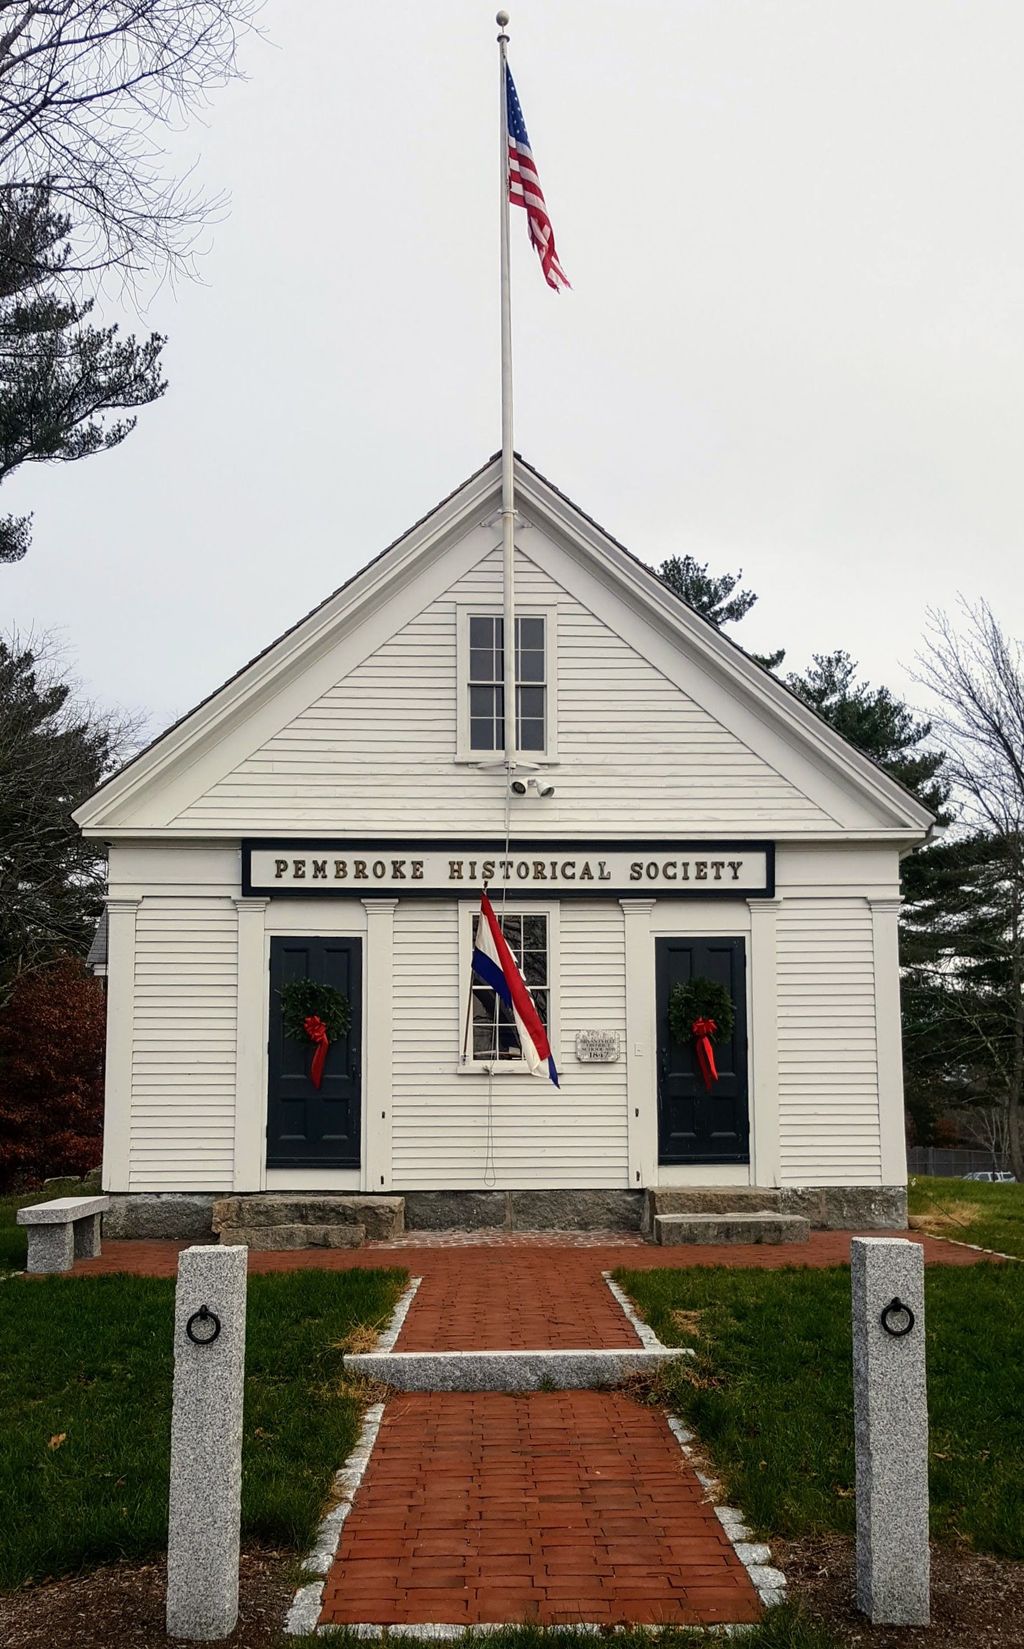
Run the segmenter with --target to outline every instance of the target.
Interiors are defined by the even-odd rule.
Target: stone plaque
[[[580,1063],[605,1063],[618,1061],[620,1054],[620,1038],[618,1032],[588,1030],[576,1032],[576,1057]]]

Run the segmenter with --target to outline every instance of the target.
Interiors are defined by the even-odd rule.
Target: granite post
[[[912,1241],[890,1238],[854,1238],[851,1245],[856,1483],[856,1578],[858,1606],[874,1624],[927,1625],[930,1619],[929,1501],[923,1247]]]
[[[166,1628],[169,1636],[192,1640],[216,1640],[230,1635],[237,1622],[238,1604],[242,1429],[246,1310],[247,1250],[244,1246],[193,1246],[180,1254],[175,1302],[173,1407],[172,1411]]]

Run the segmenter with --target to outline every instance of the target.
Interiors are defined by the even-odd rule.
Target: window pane
[[[537,719],[543,720],[545,705],[545,693],[543,687],[523,686],[518,689],[518,708],[519,714],[522,718]]]
[[[525,752],[543,752],[545,745],[543,721],[525,720],[520,722],[518,744],[519,749]]]
[[[523,926],[523,942],[528,949],[547,951],[547,917],[543,915],[526,915],[522,918]]]
[[[543,651],[545,642],[544,633],[544,617],[518,616],[517,621],[517,650],[533,649]]]
[[[493,650],[495,643],[495,622],[501,623],[490,616],[471,616],[470,621],[470,648],[481,648],[489,650]]]
[[[498,679],[495,667],[495,656],[492,649],[472,648],[470,654],[470,680],[476,682],[494,682]]]
[[[542,953],[532,952],[527,952],[523,960],[523,973],[527,984],[532,990],[538,986],[544,986],[546,982],[546,959]]]
[[[512,1011],[499,1001],[498,1006],[497,1041],[497,1055],[499,1060],[518,1060],[522,1058],[522,1050]]]
[[[540,652],[527,651],[520,654],[518,669],[518,680],[525,683],[534,682],[543,683],[545,678],[544,671],[544,654]]]
[[[486,717],[493,718],[495,711],[495,688],[491,686],[473,685],[470,689],[470,712],[472,717]]]
[[[499,748],[495,733],[495,724],[493,718],[471,718],[470,727],[470,745],[473,750],[486,751],[493,751]]]
[[[509,914],[500,919],[503,934],[512,950],[518,957],[522,950],[523,918],[520,914]]]

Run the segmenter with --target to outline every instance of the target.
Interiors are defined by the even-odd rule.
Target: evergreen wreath
[[[331,1041],[336,1041],[348,1031],[351,1021],[351,1010],[347,999],[334,987],[309,979],[290,980],[280,991],[284,1029],[287,1036],[301,1041],[309,1039],[305,1022],[311,1015],[321,1020]]]
[[[683,1044],[692,1040],[694,1022],[703,1019],[712,1019],[717,1027],[710,1040],[716,1044],[728,1042],[732,1035],[735,1016],[732,998],[724,986],[704,976],[695,976],[685,984],[676,984],[670,993],[668,1011],[670,1029],[675,1040]]]

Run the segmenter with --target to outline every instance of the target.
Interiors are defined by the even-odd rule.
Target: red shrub
[[[0,1014],[0,1186],[58,1175],[81,1175],[96,1167],[101,1159],[105,1006],[103,988],[78,959],[65,957],[46,968],[21,977]]]

